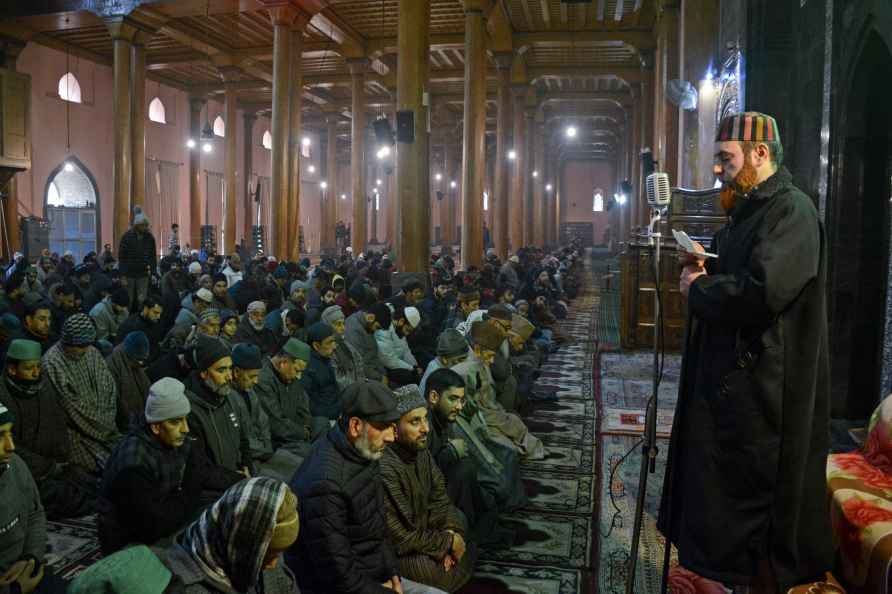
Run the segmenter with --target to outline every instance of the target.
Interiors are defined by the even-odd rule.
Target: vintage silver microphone
[[[656,172],[647,176],[646,181],[646,195],[648,203],[651,207],[660,208],[668,206],[671,200],[671,191],[668,173],[662,172]]]

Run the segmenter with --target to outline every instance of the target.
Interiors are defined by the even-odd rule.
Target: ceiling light
[[[313,165],[309,165],[308,168],[308,172],[312,174],[313,173],[315,173],[315,166]]]
[[[189,137],[186,144],[187,148],[192,149],[196,147],[196,143],[194,139],[190,138]]]
[[[508,159],[513,161],[514,160],[516,159],[517,155],[516,151],[514,150],[510,150],[507,155]]]
[[[321,181],[320,184],[321,189],[325,190],[327,187],[328,186],[326,181]]]
[[[577,133],[577,130],[575,126],[568,126],[566,130],[566,135],[568,138],[572,138],[576,137]]]
[[[208,142],[205,142],[202,146],[202,148],[205,153],[209,153],[212,152],[213,148],[212,144]]]

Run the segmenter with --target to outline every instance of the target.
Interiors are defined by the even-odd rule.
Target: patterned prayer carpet
[[[100,559],[101,555],[97,533],[95,516],[88,516],[83,518],[47,522],[48,540],[48,546],[47,563],[54,573],[66,580],[72,579],[79,573]]]

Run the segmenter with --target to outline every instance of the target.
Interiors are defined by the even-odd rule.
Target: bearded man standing
[[[783,151],[777,124],[771,116],[750,112],[726,117],[718,129],[714,173],[723,185],[721,200],[731,220],[715,235],[710,250],[718,259],[690,255],[682,256],[681,293],[688,298],[689,317],[680,385],[658,527],[678,549],[682,566],[747,593],[776,594],[821,575],[833,562],[824,469],[829,448],[829,415],[825,247],[823,226],[811,199],[792,184],[790,172],[783,166]]]

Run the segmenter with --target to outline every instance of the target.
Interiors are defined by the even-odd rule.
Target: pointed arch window
[[[593,212],[604,212],[604,205],[603,196],[600,192],[596,192],[593,197]]]
[[[213,131],[215,136],[224,137],[225,135],[225,125],[224,121],[221,116],[218,115],[214,121],[213,126]]]
[[[152,121],[163,124],[167,124],[165,106],[159,97],[155,97],[150,103],[149,108],[149,119]]]
[[[263,147],[268,150],[271,150],[272,146],[272,139],[270,131],[266,130],[263,134],[261,143]]]
[[[81,88],[77,79],[70,71],[60,78],[58,85],[58,93],[61,99],[71,102],[78,103],[82,103],[82,97]]]

